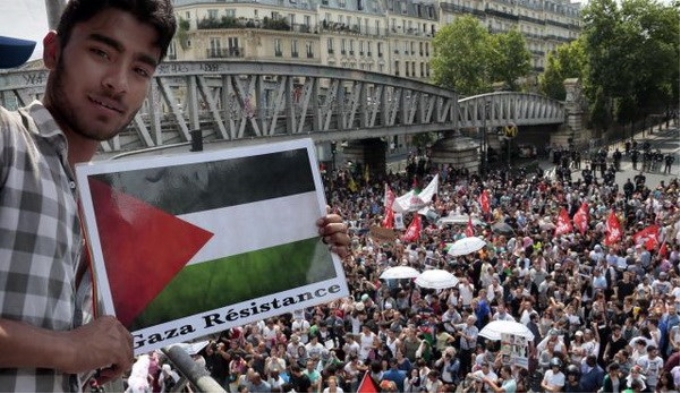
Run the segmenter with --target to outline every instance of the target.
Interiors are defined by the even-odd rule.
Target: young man
[[[0,388],[5,391],[37,391],[46,392],[81,391],[80,375],[99,369],[100,383],[115,378],[131,368],[133,360],[132,336],[115,317],[104,316],[88,323],[82,311],[88,309],[91,288],[83,251],[83,239],[78,214],[74,165],[92,159],[100,142],[111,138],[127,126],[144,101],[157,66],[164,56],[176,29],[171,0],[70,0],[67,5],[56,32],[49,32],[44,39],[43,62],[50,71],[43,100],[13,113],[0,107],[0,271]],[[338,215],[328,215],[317,222],[321,234],[334,252],[345,256],[349,242],[345,226]]]

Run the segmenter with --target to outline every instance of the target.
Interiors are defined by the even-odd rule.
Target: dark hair
[[[71,33],[75,25],[89,20],[106,9],[113,8],[132,14],[137,20],[154,28],[158,35],[157,44],[161,51],[160,61],[165,57],[170,43],[175,33],[177,24],[173,12],[171,0],[69,0],[57,26],[57,33],[61,40],[61,48],[63,49],[69,41]]]

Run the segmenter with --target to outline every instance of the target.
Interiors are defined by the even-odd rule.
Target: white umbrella
[[[415,284],[423,288],[438,289],[444,289],[453,287],[457,285],[459,281],[454,275],[447,271],[439,269],[434,269],[430,270],[427,270],[420,274],[415,280]]]
[[[467,255],[483,248],[486,244],[486,242],[478,237],[468,237],[458,240],[452,244],[447,253],[452,256],[456,256]]]
[[[385,270],[380,276],[381,279],[408,279],[417,277],[420,273],[415,268],[408,266],[395,266],[397,267],[392,267]]]
[[[503,320],[496,320],[498,321],[493,321],[484,326],[478,335],[493,341],[497,341],[501,340],[501,333],[505,333],[517,335],[527,338],[527,340],[534,340],[534,335],[524,324],[513,321]]]

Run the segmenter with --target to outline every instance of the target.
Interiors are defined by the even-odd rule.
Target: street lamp
[[[488,169],[488,146],[487,123],[487,119],[489,111],[490,102],[485,100],[484,105],[483,123],[482,138],[482,146],[483,150],[482,163],[482,174],[485,175]]]

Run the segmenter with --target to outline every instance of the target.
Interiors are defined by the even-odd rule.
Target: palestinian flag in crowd
[[[318,235],[316,223],[325,207],[318,194],[308,148],[298,148],[280,152],[268,147],[267,153],[197,162],[190,154],[183,164],[165,159],[162,166],[151,167],[147,164],[139,169],[111,171],[129,162],[104,163],[110,168],[104,173],[90,173],[86,176],[96,223],[96,235],[116,316],[131,330],[141,329],[227,306],[335,278],[339,273],[327,247]],[[222,152],[211,152],[212,156],[230,157]]]
[[[358,384],[357,393],[379,393],[380,389],[376,383],[372,378],[369,371],[365,372],[359,385]]]

